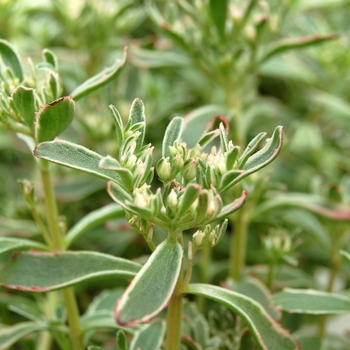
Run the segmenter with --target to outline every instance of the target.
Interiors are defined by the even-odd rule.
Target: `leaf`
[[[102,157],[102,158],[99,163],[99,168],[108,170],[112,170],[116,172],[120,177],[124,185],[127,190],[132,190],[133,188],[133,177],[132,173],[129,169],[122,167],[122,165],[114,158],[108,155],[106,157]]]
[[[137,264],[127,260],[100,253],[79,251],[75,252],[70,251],[45,253],[32,251],[30,252],[22,252],[12,257],[11,261],[5,268],[0,271],[0,284],[7,288],[35,292],[50,291],[92,280],[97,280],[103,278],[127,278],[134,277],[141,267]]]
[[[19,54],[17,52],[13,46],[7,41],[3,39],[0,39],[0,56],[5,65],[10,68],[14,75],[16,77],[19,79],[19,83],[23,81],[23,71],[21,62]]]
[[[147,321],[160,312],[167,304],[172,294],[179,275],[182,262],[183,251],[181,245],[176,241],[171,239],[167,239],[157,246],[157,247],[148,260],[133,280],[119,301],[115,313],[115,317],[118,324],[124,326],[130,326]]]
[[[166,327],[165,322],[164,321],[160,322],[152,322],[151,324],[145,325],[140,329],[136,331],[132,340],[130,344],[130,350],[136,350],[140,349],[145,350],[152,350],[159,349],[163,341],[165,335]]]
[[[55,139],[54,141],[44,142],[37,146],[34,151],[34,155],[38,158],[44,159],[52,162],[85,172],[106,180],[112,180],[118,182],[122,182],[119,176],[115,171],[111,170],[102,169],[97,166],[103,157],[97,153],[90,150],[80,145],[63,140]]]
[[[260,133],[250,141],[240,157],[239,157],[238,161],[238,165],[240,168],[244,166],[249,157],[251,156],[258,146],[260,142],[266,135],[266,134],[267,133],[264,132]]]
[[[229,172],[222,177],[220,185],[220,193],[223,193],[230,189],[231,187],[249,175],[257,171],[266,166],[276,158],[278,154],[281,149],[283,140],[283,126],[277,126],[274,132],[270,139],[268,139],[266,145],[260,150],[248,158],[248,159],[243,167],[243,173],[233,178],[230,182],[227,176],[231,176],[231,173]]]
[[[139,151],[143,144],[144,139],[146,127],[145,126],[146,119],[145,114],[145,108],[143,103],[140,99],[136,98],[133,102],[131,106],[127,125],[125,129],[126,132],[130,130],[133,126],[142,125],[136,129],[141,133],[136,142],[137,146],[135,152]]]
[[[181,117],[174,117],[168,125],[166,130],[165,133],[162,144],[162,155],[164,158],[169,157],[171,156],[169,146],[173,145],[174,141],[178,140],[181,136],[182,131],[183,127],[183,118]]]
[[[11,251],[16,250],[23,250],[31,248],[39,250],[48,250],[48,247],[44,245],[37,242],[25,239],[12,237],[0,237],[0,254]]]
[[[46,48],[42,51],[43,60],[48,63],[51,64],[55,71],[59,70],[58,69],[58,60],[56,55],[50,50]]]
[[[272,44],[270,48],[268,49],[260,60],[260,64],[261,63],[267,60],[275,55],[289,50],[293,50],[311,46],[327,41],[331,40],[338,39],[338,35],[333,34],[331,35],[314,35],[305,37],[282,39]]]
[[[75,103],[71,97],[63,97],[59,99],[52,102],[43,107],[37,115],[36,119],[35,128],[36,139],[37,143],[45,141],[50,141],[63,132],[68,126],[72,122],[74,115]]]
[[[247,192],[245,189],[242,193],[241,197],[238,198],[232,202],[227,205],[223,207],[219,214],[215,217],[215,221],[217,220],[226,218],[229,215],[239,209],[244,205],[246,200]]]
[[[108,220],[120,218],[124,217],[124,210],[120,205],[112,203],[93,211],[89,213],[76,223],[67,233],[65,237],[66,249],[79,237],[85,232],[93,228],[102,224]]]
[[[35,112],[35,94],[34,89],[22,86],[18,86],[13,93],[12,96],[14,104],[18,112],[23,119],[27,126],[32,129],[34,128]]]
[[[249,329],[260,350],[271,350],[275,349],[282,350],[295,350],[299,348],[295,340],[277,323],[269,316],[260,304],[253,300],[243,295],[217,286],[202,284],[189,284],[185,291],[186,293],[203,296],[220,303],[224,305],[241,317]]]
[[[190,62],[189,58],[180,52],[176,51],[169,51],[151,50],[135,47],[131,49],[129,58],[131,62],[140,68],[147,69],[153,68],[176,67],[176,68],[187,67],[189,66]]]
[[[339,294],[308,289],[293,289],[287,288],[271,297],[271,303],[279,307],[283,310],[296,313],[315,314],[335,314],[350,313],[350,298]]]
[[[350,262],[350,253],[343,250],[340,250],[340,254],[343,256]]]
[[[217,29],[220,36],[224,38],[226,21],[228,6],[228,1],[226,0],[219,0],[221,1],[214,0],[210,0],[209,5],[210,15]]]
[[[271,306],[269,301],[270,293],[266,287],[259,279],[248,276],[238,281],[230,279],[227,282],[227,286],[229,289],[253,299],[262,305],[267,313],[276,321],[281,318],[281,313],[274,307]]]
[[[47,322],[22,322],[16,324],[12,326],[1,326],[0,331],[0,349],[7,349],[21,338],[34,332],[41,331],[47,329]]]
[[[114,80],[120,73],[125,66],[127,53],[127,49],[125,47],[124,52],[122,59],[117,59],[115,63],[110,67],[106,68],[102,71],[94,76],[90,78],[80,85],[70,94],[75,101],[87,95]]]
[[[128,350],[128,347],[126,338],[125,333],[121,330],[117,332],[116,340],[117,344],[118,350]]]

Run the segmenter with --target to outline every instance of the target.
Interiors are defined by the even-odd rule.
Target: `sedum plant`
[[[193,256],[202,248],[210,248],[219,243],[227,227],[226,217],[244,205],[247,195],[245,190],[233,201],[226,203],[223,195],[243,179],[269,164],[279,153],[282,143],[282,127],[277,127],[264,146],[257,149],[264,134],[258,134],[243,151],[228,139],[228,123],[222,116],[210,124],[192,149],[180,140],[184,124],[182,117],[173,118],[165,132],[159,161],[153,162],[154,146],[145,143],[146,123],[144,105],[138,98],[133,102],[126,124],[115,106],[110,106],[115,123],[118,156],[103,156],[82,146],[57,138],[73,120],[75,101],[110,81],[119,73],[124,61],[118,61],[115,66],[89,80],[74,90],[70,96],[61,97],[60,80],[57,71],[57,60],[51,51],[45,50],[43,54],[44,61],[36,67],[32,65],[33,76],[25,77],[19,56],[11,44],[2,39],[0,48],[2,55],[2,71],[1,120],[4,127],[14,131],[32,148],[40,171],[45,203],[45,219],[38,211],[40,204],[35,198],[33,185],[27,180],[20,181],[22,193],[43,237],[43,242],[13,237],[1,237],[1,254],[17,251],[0,271],[0,284],[7,289],[38,293],[61,290],[60,294],[47,293],[47,309],[29,307],[28,302],[13,309],[30,320],[0,330],[0,345],[6,349],[24,335],[46,331],[38,342],[42,348],[49,348],[53,338],[61,349],[83,349],[89,342],[89,331],[106,327],[120,329],[134,335],[129,348],[135,349],[145,337],[155,340],[147,348],[179,349],[181,341],[196,344],[196,340],[182,336],[182,316],[191,310],[183,306],[186,294],[202,296],[222,304],[242,318],[257,346],[262,349],[297,349],[296,341],[272,319],[262,304],[243,294],[209,284],[191,283]],[[89,214],[67,232],[59,216],[52,183],[49,162],[60,164],[107,180],[107,191],[116,204],[108,205]],[[131,227],[144,237],[152,253],[143,266],[126,259],[96,252],[67,250],[74,241],[89,228],[112,217],[122,216],[123,211]],[[118,301],[114,313],[115,322],[111,327],[110,310],[104,310],[102,321],[97,322],[93,309],[99,309],[98,301],[80,318],[74,291],[71,287],[87,281],[96,281],[102,278],[125,279],[133,278],[127,289],[115,296]],[[149,322],[167,306],[167,323],[156,321],[140,328],[140,323]],[[118,348],[128,349],[125,333],[119,332],[117,338]],[[62,297],[68,321],[66,326],[64,313],[58,316],[59,301]],[[163,236],[155,239],[153,232],[155,225],[163,230]],[[44,73],[42,81],[34,78],[41,69]],[[65,336],[66,332],[71,336],[69,341]]]

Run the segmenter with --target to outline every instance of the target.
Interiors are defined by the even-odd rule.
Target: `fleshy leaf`
[[[124,332],[120,330],[120,331],[117,332],[116,340],[117,344],[119,350],[128,350],[128,347],[126,337]]]
[[[181,117],[176,117],[171,120],[171,121],[168,125],[168,126],[165,132],[162,145],[162,156],[165,158],[171,156],[169,146],[173,145],[174,141],[178,140],[181,136],[182,131],[183,127],[183,118]]]
[[[20,57],[16,50],[15,49],[8,41],[1,39],[0,40],[0,54],[1,58],[6,66],[9,67],[14,74],[19,80],[19,82],[23,82],[23,71],[21,62]]]
[[[266,134],[267,133],[263,132],[261,133],[260,133],[255,137],[249,143],[238,160],[238,165],[239,167],[243,167],[250,156],[251,156],[258,146],[260,142],[266,135]]]
[[[186,288],[185,292],[191,294],[204,296],[219,303],[224,305],[241,317],[249,329],[260,350],[268,350],[272,349],[285,350],[295,350],[299,349],[298,345],[294,339],[277,323],[269,316],[261,305],[252,299],[240,294],[217,286],[202,284],[191,284]]]
[[[124,217],[124,210],[117,204],[112,203],[91,212],[85,216],[72,227],[66,234],[65,239],[66,247],[68,247],[81,235],[88,230],[102,224],[106,221],[111,219],[115,219]]]
[[[48,250],[47,246],[44,245],[37,242],[25,239],[20,238],[8,237],[0,237],[0,254],[14,250],[23,250],[31,248],[39,250]]]
[[[217,217],[215,217],[215,221],[217,220],[226,218],[229,215],[242,207],[245,204],[247,193],[245,189],[242,193],[241,197],[238,198],[229,204],[223,207]]]
[[[110,67],[104,69],[104,70],[92,77],[87,80],[75,89],[71,94],[71,95],[75,101],[87,95],[101,87],[107,84],[117,77],[125,66],[127,49],[124,49],[124,54],[122,59],[117,59],[115,63]]]
[[[162,322],[154,322],[150,324],[143,326],[140,330],[136,331],[130,345],[130,350],[136,350],[140,349],[145,350],[150,350],[159,349],[162,343],[165,334],[166,326],[164,321]]]
[[[183,252],[181,245],[175,240],[169,239],[159,244],[148,260],[131,283],[119,301],[115,313],[115,318],[118,324],[125,326],[130,326],[147,321],[160,312],[167,304],[173,292],[180,270],[182,260]]]
[[[32,129],[34,128],[35,112],[35,96],[34,89],[20,86],[15,89],[12,95],[13,101],[16,108],[18,112],[25,122],[27,126]]]
[[[64,140],[56,139],[56,140],[39,144],[34,151],[34,155],[39,158],[43,159],[75,169],[79,170],[106,180],[112,180],[118,182],[122,182],[119,176],[115,171],[111,170],[102,169],[97,166],[103,157],[97,153],[90,150],[82,146]]]
[[[136,142],[137,146],[136,151],[137,151],[142,147],[145,135],[145,123],[146,119],[145,114],[145,108],[143,103],[140,99],[136,98],[133,102],[131,106],[129,115],[128,119],[128,123],[126,127],[126,131],[131,130],[132,126],[137,126],[137,130],[141,133]],[[140,124],[141,127],[139,127]]]
[[[103,278],[127,278],[134,277],[141,267],[137,264],[127,260],[100,253],[79,251],[75,252],[70,251],[45,253],[41,252],[32,251],[30,252],[23,252],[13,256],[12,260],[5,268],[0,271],[0,285],[10,289],[15,289],[25,291],[38,292],[54,290],[81,283],[85,281],[96,280]]]
[[[71,97],[63,97],[50,103],[44,106],[37,115],[35,127],[36,137],[37,144],[44,141],[51,141],[65,130],[72,121],[74,116],[75,104]]]
[[[339,294],[309,289],[293,289],[287,288],[271,297],[271,303],[279,307],[283,310],[295,313],[314,314],[335,314],[350,313],[350,298]]]

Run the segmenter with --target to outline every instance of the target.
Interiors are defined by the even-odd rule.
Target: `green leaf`
[[[176,67],[176,68],[187,67],[190,65],[190,59],[179,51],[149,50],[135,47],[131,49],[129,58],[131,62],[140,68],[147,69],[153,68]]]
[[[220,36],[224,38],[226,21],[228,6],[228,1],[226,0],[210,0],[209,4],[210,14],[211,17],[217,29]]]
[[[260,350],[268,350],[272,349],[285,350],[297,350],[298,346],[295,340],[278,324],[269,316],[261,305],[255,301],[243,295],[217,286],[202,284],[189,284],[185,291],[186,293],[203,296],[220,303],[224,305],[241,317],[249,329]]]
[[[270,293],[266,287],[259,279],[248,276],[238,281],[235,281],[231,279],[227,280],[227,285],[229,289],[253,299],[262,305],[267,313],[276,321],[281,318],[281,314],[276,308],[271,306],[269,301]]]
[[[34,332],[41,331],[47,329],[47,322],[21,322],[23,323],[18,323],[12,326],[1,326],[0,331],[0,349],[7,349],[21,338]]]
[[[20,238],[4,237],[0,237],[0,254],[11,251],[16,250],[23,250],[33,248],[33,249],[42,250],[48,250],[48,247],[44,245],[37,242],[25,239]]]
[[[238,198],[232,202],[224,206],[218,215],[218,216],[215,217],[214,221],[215,221],[226,218],[229,215],[242,207],[245,204],[247,193],[245,189],[242,193],[241,197]]]
[[[55,71],[59,70],[58,69],[58,60],[56,55],[50,50],[46,48],[42,51],[43,60],[48,63],[51,64]]]
[[[35,94],[34,89],[21,86],[18,86],[13,93],[12,96],[14,104],[18,112],[28,127],[34,130],[35,110]]]
[[[128,350],[128,347],[126,338],[125,333],[121,330],[117,332],[117,335],[116,339],[118,350]]]
[[[111,180],[122,183],[119,176],[115,171],[111,170],[102,169],[97,166],[103,157],[97,153],[77,144],[72,143],[64,140],[57,139],[50,142],[43,142],[36,147],[33,154],[38,158],[44,159],[52,162],[85,172],[106,180]]]
[[[340,250],[340,254],[343,256],[350,262],[350,253],[343,250]]]
[[[135,332],[134,336],[130,344],[130,350],[136,350],[140,349],[145,350],[152,350],[159,349],[163,341],[165,335],[166,327],[165,322],[164,321],[160,322],[154,322],[150,324],[142,326],[142,328]]]
[[[182,262],[183,250],[180,244],[176,240],[168,239],[157,246],[157,247],[141,270],[133,280],[119,301],[115,313],[115,317],[118,324],[125,326],[130,326],[147,321],[160,312],[167,304],[172,294],[179,275],[180,269]]]
[[[140,99],[136,98],[133,102],[131,106],[127,125],[125,129],[126,132],[132,129],[133,126],[137,126],[141,125],[141,127],[137,127],[137,130],[141,133],[136,142],[137,143],[136,152],[142,147],[145,135],[145,128],[146,130],[145,124],[146,120],[145,113],[145,108],[143,103]]]
[[[124,54],[122,59],[117,59],[115,63],[110,67],[106,68],[102,71],[96,75],[90,78],[80,85],[70,94],[75,101],[87,95],[114,80],[120,73],[124,67],[126,62],[126,56],[128,50],[124,49]]]
[[[124,210],[120,205],[112,203],[91,212],[85,216],[72,227],[67,233],[65,237],[66,249],[79,237],[85,232],[91,229],[104,223],[105,221],[124,217]]]
[[[41,109],[37,115],[35,127],[36,137],[37,144],[44,141],[50,141],[63,132],[68,126],[72,122],[74,115],[75,104],[71,97],[63,97],[59,99],[52,102],[48,104]]]
[[[260,133],[250,141],[240,157],[239,156],[238,162],[238,166],[239,168],[243,167],[250,156],[251,156],[258,146],[260,142],[266,135],[266,134],[267,133],[264,132]]]
[[[162,144],[162,155],[164,158],[169,157],[171,156],[169,146],[173,145],[174,141],[178,140],[181,136],[182,131],[183,127],[183,118],[181,117],[174,117],[168,125],[166,130],[165,133]]]
[[[120,177],[124,185],[127,190],[132,190],[133,188],[133,176],[131,171],[130,170],[123,167],[121,165],[116,159],[108,155],[107,156],[102,158],[99,163],[99,168],[101,169],[112,170],[116,172]]]
[[[19,83],[23,81],[23,71],[21,62],[20,57],[16,50],[15,49],[8,41],[1,39],[0,40],[0,56],[5,65],[10,68],[14,75],[16,77],[19,79]]]
[[[123,120],[119,112],[116,108],[115,106],[111,105],[109,107],[111,110],[114,118],[116,131],[116,142],[118,147],[120,148],[123,143],[124,139],[124,134],[123,136],[124,131]]]
[[[293,289],[288,288],[274,295],[271,299],[271,303],[279,307],[283,310],[295,313],[316,314],[335,314],[350,313],[350,298],[339,294],[308,289]]]
[[[311,46],[322,43],[322,42],[331,40],[338,39],[338,35],[331,34],[333,35],[314,35],[305,37],[282,39],[272,44],[268,49],[260,60],[260,64],[261,63],[267,60],[275,55],[285,52],[289,50],[293,50]]]
[[[7,288],[35,292],[50,291],[81,283],[85,281],[96,280],[103,278],[129,278],[134,276],[139,270],[140,266],[134,262],[104,254],[92,252],[70,252],[72,251],[45,253],[32,251],[30,252],[22,252],[13,257],[10,263],[4,269],[0,271],[0,284]]]
[[[220,193],[223,193],[230,189],[233,186],[244,178],[266,166],[276,158],[278,154],[281,149],[283,140],[283,129],[280,125],[274,131],[273,135],[267,141],[266,145],[260,150],[248,158],[248,159],[243,167],[243,171],[240,175],[234,176],[231,181],[231,176],[237,174],[229,172],[222,177],[220,185]]]

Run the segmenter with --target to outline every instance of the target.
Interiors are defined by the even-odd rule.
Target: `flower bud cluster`
[[[212,228],[211,225],[206,225],[204,229],[202,230],[198,230],[193,234],[192,239],[194,249],[200,249],[208,247],[212,247],[219,243],[219,242],[222,238],[226,230],[228,221],[227,219],[220,225],[216,225],[215,228]]]

